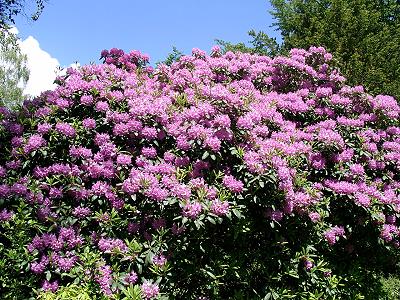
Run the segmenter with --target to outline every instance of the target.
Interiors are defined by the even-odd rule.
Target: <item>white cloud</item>
[[[29,79],[24,89],[24,94],[27,96],[38,96],[42,92],[48,90],[53,90],[57,86],[53,83],[57,75],[65,75],[66,71],[66,67],[63,67],[60,71],[60,64],[58,60],[50,55],[50,54],[41,48],[39,42],[34,37],[30,36],[24,40],[19,40],[18,42],[21,49],[21,52],[27,55],[27,65],[30,72]],[[16,27],[12,27],[9,31],[14,34],[18,35],[19,31]],[[74,63],[69,65],[69,67],[76,68],[80,67],[80,63]]]
[[[28,95],[37,96],[42,92],[48,90],[54,89],[57,86],[53,83],[56,76],[56,71],[60,65],[57,59],[52,57],[52,56],[41,48],[39,43],[34,37],[30,36],[22,41],[20,41],[21,52],[27,55],[27,65],[30,71],[30,76],[26,86],[25,85],[24,94]]]

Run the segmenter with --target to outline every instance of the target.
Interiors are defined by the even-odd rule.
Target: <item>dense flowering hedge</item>
[[[48,295],[67,286],[79,287],[93,299],[287,299],[311,299],[356,298],[380,291],[373,275],[396,270],[400,232],[397,219],[400,209],[400,108],[393,97],[380,95],[374,97],[364,92],[362,86],[348,87],[338,71],[330,65],[331,55],[322,48],[293,49],[288,57],[269,57],[229,52],[223,55],[216,46],[209,55],[198,49],[169,66],[159,65],[155,70],[147,65],[148,57],[134,51],[128,54],[116,49],[102,51],[103,64],[83,66],[57,79],[58,88],[24,104],[20,111],[13,113],[0,108],[0,288],[4,299],[26,299],[44,291]]]

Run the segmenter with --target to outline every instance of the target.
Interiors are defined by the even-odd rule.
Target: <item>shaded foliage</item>
[[[377,94],[382,93],[394,95],[399,101],[400,92],[400,1],[395,0],[277,0],[270,0],[273,7],[271,13],[277,21],[272,25],[281,33],[283,41],[276,53],[285,54],[292,48],[307,48],[313,45],[322,46],[332,53],[338,61],[341,71],[347,78],[349,84],[356,85],[362,83],[370,93]],[[260,32],[256,34],[252,31],[250,35],[252,37],[251,46],[247,47],[242,44],[221,43],[226,49],[265,54],[277,48],[276,44],[271,44],[267,34]]]
[[[6,25],[15,24],[15,18],[19,15],[26,15],[27,12],[26,7],[33,1],[31,0],[27,3],[23,0],[0,0],[0,27],[5,27]],[[44,8],[44,4],[45,0],[35,0],[35,9],[33,13],[32,12],[29,18],[35,21],[39,18]]]

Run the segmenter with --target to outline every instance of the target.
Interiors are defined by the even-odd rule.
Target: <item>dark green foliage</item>
[[[15,17],[21,14],[25,15],[26,11],[25,7],[28,5],[26,1],[20,0],[0,0],[0,27],[4,28],[5,27],[10,24],[15,24]],[[31,14],[30,18],[35,21],[39,18],[44,8],[44,4],[45,0],[35,0],[35,4],[36,8],[33,14]],[[33,2],[32,0],[27,2]]]
[[[366,87],[368,92],[375,94],[381,93],[392,94],[399,99],[400,93],[400,8],[400,2],[396,0],[334,0],[312,1],[296,0],[292,1],[276,0],[271,0],[274,9],[272,13],[277,21],[275,24],[283,34],[283,50],[294,48],[310,47],[310,45],[323,46],[333,53],[340,63],[342,73],[348,78],[348,83],[354,85],[363,83]]]
[[[271,13],[277,21],[272,25],[280,31],[283,39],[282,45],[278,48],[264,32],[256,33],[252,31],[248,32],[252,38],[251,46],[247,47],[244,43],[234,44],[218,41],[227,50],[231,50],[272,55],[286,53],[292,48],[307,48],[311,46],[322,46],[332,53],[337,60],[341,71],[348,79],[347,83],[351,85],[363,84],[368,92],[374,94],[389,94],[394,96],[399,100],[400,94],[400,1],[395,0],[270,0],[273,8]]]
[[[254,30],[250,30],[248,33],[252,40],[250,41],[251,45],[250,47],[246,46],[245,43],[241,43],[235,44],[221,40],[217,39],[216,42],[223,47],[224,52],[231,51],[235,52],[237,51],[242,52],[253,53],[253,54],[257,53],[262,55],[273,56],[278,55],[281,51],[281,47],[277,42],[275,38],[271,38],[265,33],[261,31],[256,33]]]
[[[173,47],[172,52],[168,54],[168,56],[162,61],[157,63],[157,65],[162,63],[169,66],[173,63],[179,60],[180,57],[183,55],[185,55],[174,46]]]

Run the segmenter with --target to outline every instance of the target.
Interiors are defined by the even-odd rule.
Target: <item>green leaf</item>
[[[202,156],[202,160],[204,160],[210,155],[208,151],[205,151]]]

